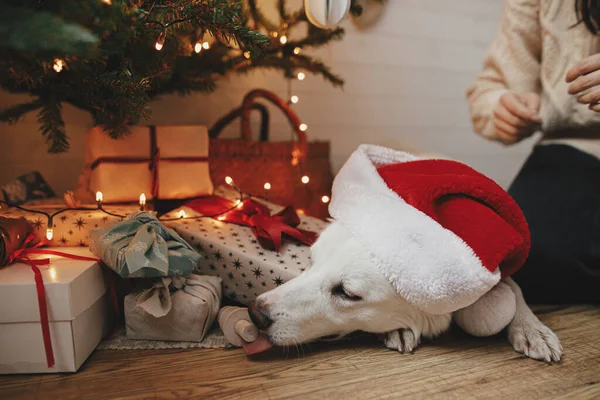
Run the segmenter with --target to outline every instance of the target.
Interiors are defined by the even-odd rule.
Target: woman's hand
[[[503,94],[493,112],[496,138],[506,144],[514,144],[532,135],[539,127],[542,121],[539,115],[540,101],[540,96],[535,93],[516,94],[511,92]]]
[[[567,83],[570,83],[568,90],[569,94],[576,95],[579,103],[588,105],[590,110],[600,112],[600,54],[595,54],[580,61],[567,72],[566,79]]]

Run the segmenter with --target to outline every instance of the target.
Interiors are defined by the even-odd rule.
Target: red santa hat
[[[425,160],[409,154],[373,145],[361,145],[351,156],[334,180],[330,210],[331,216],[345,227],[369,252],[382,273],[405,300],[426,312],[434,314],[450,313],[471,305],[490,290],[503,278],[509,276],[521,267],[527,258],[530,246],[529,230],[523,214],[513,199],[499,186],[490,179],[461,163],[444,160]]]

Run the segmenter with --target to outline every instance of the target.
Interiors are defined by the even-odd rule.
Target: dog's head
[[[379,271],[368,252],[338,222],[333,222],[321,235],[311,249],[312,266],[299,276],[273,290],[259,296],[252,308],[253,319],[265,331],[272,342],[277,345],[287,345],[306,342],[328,336],[341,336],[354,331],[363,331],[381,333],[402,327],[415,327],[418,331],[422,324],[424,313],[408,303],[395,292],[392,286]]]

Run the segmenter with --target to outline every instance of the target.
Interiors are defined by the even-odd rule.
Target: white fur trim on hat
[[[415,161],[420,159],[410,154],[374,145],[361,145],[350,157],[335,179],[332,191],[332,199],[329,209],[331,216],[344,226],[368,250],[382,273],[405,300],[426,312],[437,314],[449,313],[468,306],[492,288],[501,278],[500,270],[496,269],[493,273],[486,269],[470,247],[458,236],[406,202],[396,193],[389,188],[378,173],[377,168],[396,163]]]

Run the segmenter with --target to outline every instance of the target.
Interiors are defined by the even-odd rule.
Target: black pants
[[[515,274],[514,279],[521,287],[527,301],[535,303],[561,303],[600,302],[600,160],[588,154],[566,145],[545,145],[536,147],[518,174],[509,191],[523,211],[531,229],[532,247],[527,263]]]

